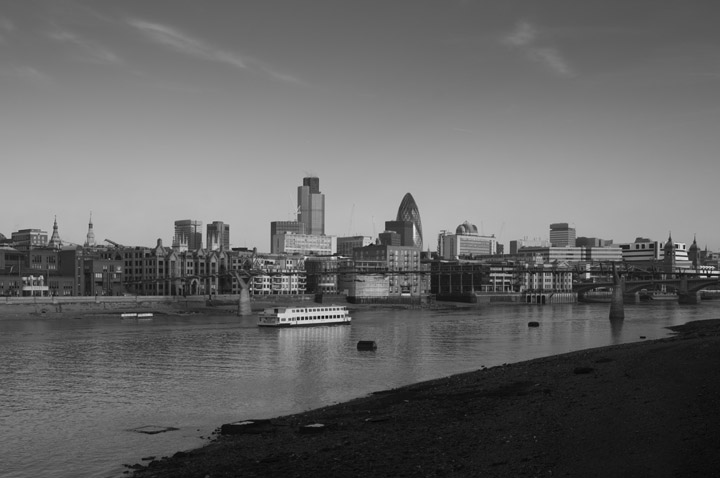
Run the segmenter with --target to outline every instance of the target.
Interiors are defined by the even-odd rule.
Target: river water
[[[720,301],[705,301],[697,305],[680,305],[668,302],[627,305],[622,326],[610,326],[608,304],[506,305],[454,310],[361,309],[353,311],[353,325],[279,330],[256,327],[256,316],[240,318],[234,315],[156,316],[150,321],[125,320],[108,316],[60,319],[0,319],[0,476],[8,478],[27,477],[120,477],[128,469],[122,465],[138,463],[152,455],[157,458],[204,445],[218,425],[243,419],[276,417],[336,403],[377,391],[452,374],[581,349],[668,336],[667,326],[720,317]],[[171,427],[177,429],[153,435],[132,431],[142,427]],[[356,349],[359,340],[374,340],[378,347],[373,353]],[[539,321],[538,328],[527,327],[528,321]]]

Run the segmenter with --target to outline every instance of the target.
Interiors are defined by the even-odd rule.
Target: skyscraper
[[[325,235],[325,199],[324,194],[320,193],[319,186],[319,178],[315,177],[307,177],[303,179],[303,185],[298,187],[298,212],[297,216],[298,222],[305,224],[305,228],[306,234],[313,235]]]
[[[396,221],[410,221],[413,225],[413,238],[414,246],[421,248],[423,247],[423,243],[422,228],[419,210],[412,195],[408,192],[403,198],[398,210]]]
[[[186,246],[188,250],[196,250],[202,248],[202,221],[192,220],[188,219],[186,220],[179,220],[175,221],[175,234],[173,244]]]
[[[215,250],[222,249],[226,251],[230,250],[230,226],[222,221],[215,221],[207,225],[206,242],[207,248],[210,250]]]

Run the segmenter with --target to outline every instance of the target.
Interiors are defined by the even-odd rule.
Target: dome
[[[467,221],[465,221],[465,222],[459,225],[456,229],[456,234],[463,235],[467,235],[472,234],[477,235],[478,231],[477,227],[473,224],[472,224]]]

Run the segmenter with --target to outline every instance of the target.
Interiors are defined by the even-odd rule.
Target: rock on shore
[[[678,336],[653,341],[593,349],[462,374],[377,393],[345,403],[269,421],[255,433],[223,435],[205,447],[159,460],[133,472],[134,478],[197,477],[385,477],[396,476],[419,477],[451,476],[455,477],[562,476],[585,477],[652,477],[713,476],[720,468],[720,320],[696,322],[677,328]]]

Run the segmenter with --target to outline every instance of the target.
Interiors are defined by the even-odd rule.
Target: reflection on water
[[[615,344],[619,343],[621,339],[623,325],[624,323],[624,319],[610,319],[611,335],[612,339],[612,343]]]
[[[379,309],[355,309],[352,325],[290,329],[258,328],[255,317],[217,316],[156,316],[151,322],[125,321],[114,318],[0,320],[0,428],[3,434],[3,477],[122,476],[122,463],[135,463],[147,455],[161,456],[202,445],[214,429],[222,423],[247,418],[273,417],[343,401],[375,391],[470,370],[586,348],[667,336],[665,327],[699,319],[717,318],[718,302],[704,303],[692,307],[669,303],[628,305],[624,322],[609,322],[606,304],[504,306],[435,311]],[[176,427],[178,431],[145,436],[127,430],[148,425]],[[356,350],[359,340],[374,340],[379,347],[373,352]],[[527,327],[530,321],[539,321],[540,327]]]

